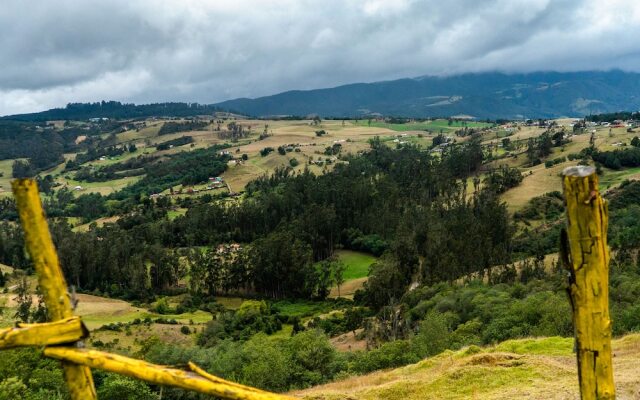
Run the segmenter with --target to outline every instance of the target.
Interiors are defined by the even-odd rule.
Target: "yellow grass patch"
[[[387,400],[458,399],[545,399],[579,399],[577,371],[575,357],[571,352],[572,339],[556,338],[509,340],[509,346],[497,346],[484,349],[466,348],[456,352],[448,351],[436,356],[406,367],[359,376],[297,392],[292,394],[306,399],[321,400],[353,399],[364,400],[383,399]],[[634,334],[613,341],[614,357],[614,375],[618,397],[628,399],[636,398],[640,392],[640,377],[637,373],[637,360],[640,356],[640,334]]]

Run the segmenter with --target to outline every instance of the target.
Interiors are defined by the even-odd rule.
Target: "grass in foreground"
[[[546,338],[511,340],[489,348],[468,347],[455,352],[448,351],[415,364],[389,371],[382,371],[363,376],[352,377],[344,380],[293,393],[306,399],[321,400],[354,399],[363,400],[384,399],[389,400],[440,399],[578,399],[579,395],[577,372],[572,338]],[[640,377],[637,373],[637,361],[640,356],[640,334],[632,334],[613,341],[614,357],[614,376],[618,398],[637,398],[640,391]]]

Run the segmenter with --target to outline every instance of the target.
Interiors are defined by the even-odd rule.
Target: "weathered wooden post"
[[[36,182],[29,179],[19,179],[12,182],[13,190],[25,236],[25,244],[36,269],[39,283],[52,322],[73,317],[73,312],[67,291],[67,287],[50,234],[41,203]],[[62,361],[64,373],[72,399],[77,400],[96,399],[96,394],[90,369],[86,366],[80,365],[67,361]]]
[[[566,235],[563,235],[563,260],[570,274],[568,291],[573,311],[573,322],[575,330],[578,371],[581,396],[583,400],[615,399],[615,389],[613,378],[611,339],[611,323],[609,315],[608,296],[609,252],[607,244],[608,212],[606,205],[598,191],[598,178],[593,167],[579,166],[566,168],[563,172],[564,195],[566,200],[567,224]]]

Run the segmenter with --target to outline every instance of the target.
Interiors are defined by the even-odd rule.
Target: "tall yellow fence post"
[[[610,255],[607,245],[608,211],[606,205],[598,191],[598,178],[593,167],[580,166],[566,168],[563,172],[563,182],[568,222],[566,234],[563,238],[563,245],[565,252],[565,263],[570,274],[569,281],[569,295],[573,311],[580,391],[582,400],[615,399],[615,389],[613,378],[611,339],[611,325],[608,302],[609,291],[608,280]]]
[[[72,317],[73,312],[67,290],[67,286],[60,267],[57,254],[54,247],[42,207],[36,182],[30,179],[20,179],[12,181],[12,186],[25,236],[25,242],[38,276],[38,280],[51,320],[55,321]],[[66,361],[62,361],[65,379],[68,385],[72,399],[77,400],[97,399],[90,368],[80,365]]]

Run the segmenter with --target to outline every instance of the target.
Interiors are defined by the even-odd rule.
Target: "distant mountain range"
[[[208,105],[181,103],[163,103],[144,105],[122,104],[118,102],[82,103],[70,104],[65,107],[37,113],[8,116],[2,119],[16,119],[26,121],[37,121],[57,119],[84,119],[100,117],[125,118],[160,116],[182,117],[207,114],[225,110],[256,117],[297,116],[318,115],[322,117],[365,117],[375,115],[406,117],[436,117],[469,116],[481,119],[507,119],[573,117],[620,111],[640,111],[640,74],[614,70],[560,73],[556,72],[540,72],[525,74],[481,73],[442,77],[428,76],[370,83],[358,83],[324,89],[287,91],[279,94],[252,99],[241,98]]]
[[[542,72],[525,74],[482,73],[440,77],[429,76],[380,82],[352,84],[326,89],[299,91],[289,91],[274,95],[252,99],[236,99],[215,104],[221,108],[255,116],[292,115],[302,115],[316,114],[327,117],[348,117],[378,114],[389,116],[422,117],[447,117],[459,115],[467,115],[482,119],[509,118],[550,118],[566,116],[577,117],[593,114],[626,110],[637,111],[640,107],[640,74],[615,70],[606,72],[597,71],[564,73],[554,72]]]

